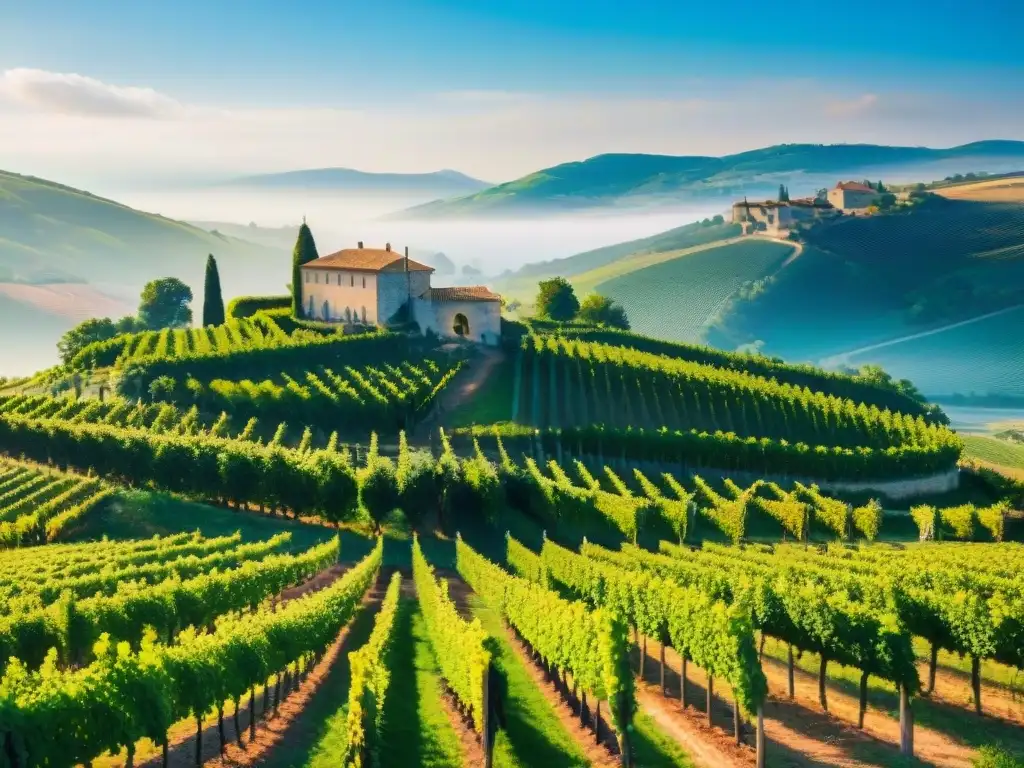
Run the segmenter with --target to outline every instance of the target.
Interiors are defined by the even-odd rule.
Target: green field
[[[962,436],[966,446],[965,456],[1016,470],[1024,471],[1024,445],[1016,444],[1007,441],[985,436],[973,435]]]
[[[768,240],[748,240],[715,247],[695,249],[681,253],[678,257],[621,274],[600,275],[592,286],[597,292],[610,297],[623,305],[630,319],[632,329],[638,332],[676,341],[699,341],[707,323],[733,294],[746,282],[753,281],[772,273],[793,253],[793,246]],[[585,273],[572,281],[586,286],[592,279]]]

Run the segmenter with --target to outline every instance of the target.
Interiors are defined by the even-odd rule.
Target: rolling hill
[[[793,194],[811,193],[819,187],[834,184],[838,176],[932,178],[953,172],[1018,170],[1024,163],[1024,141],[984,141],[946,149],[868,145],[779,145],[722,157],[606,154],[537,171],[527,176],[448,200],[429,202],[393,215],[397,218],[440,218],[521,216],[565,212],[600,206],[630,207],[657,204],[680,204],[772,193],[781,181],[791,185]]]
[[[345,168],[319,168],[249,176],[231,180],[226,185],[269,190],[314,190],[331,192],[403,196],[412,195],[427,200],[472,193],[491,187],[490,183],[473,178],[453,170],[444,170],[428,173],[374,173]]]
[[[24,372],[51,364],[56,360],[55,342],[62,332],[87,315],[106,314],[119,307],[125,314],[134,308],[140,288],[154,278],[175,276],[189,284],[200,297],[206,256],[211,252],[217,256],[225,295],[277,291],[289,280],[287,251],[204,230],[182,222],[139,211],[92,194],[46,180],[0,171],[0,314],[5,320],[0,327],[0,375]]]
[[[907,212],[852,219],[813,228],[804,233],[804,253],[751,298],[729,302],[705,337],[711,344],[727,348],[753,343],[767,353],[795,359],[859,366],[868,363],[880,363],[895,376],[911,378],[926,395],[982,394],[1024,395],[1024,355],[1019,332],[1024,314],[1024,206],[1017,203],[979,201],[932,196]]]

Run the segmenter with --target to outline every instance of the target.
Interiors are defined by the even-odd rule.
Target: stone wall
[[[302,288],[304,309],[311,319],[330,321],[342,321],[348,319],[347,308],[353,317],[358,315],[359,319],[371,324],[377,323],[377,277],[375,273],[335,270],[320,270],[304,269],[303,273],[304,281]]]
[[[500,303],[496,301],[458,301],[434,302],[423,300],[414,300],[413,306],[414,316],[422,332],[432,331],[442,337],[451,338],[456,336],[453,330],[456,314],[464,314],[469,324],[469,334],[465,339],[495,347],[500,343]]]
[[[898,501],[923,495],[938,494],[954,490],[959,487],[960,471],[957,467],[934,475],[893,480],[865,481],[847,481],[823,480],[801,476],[766,475],[755,472],[725,470],[674,463],[624,459],[620,456],[599,456],[562,450],[560,455],[534,456],[539,462],[555,458],[560,464],[577,458],[596,476],[603,472],[603,467],[607,465],[624,478],[631,476],[634,469],[638,469],[650,478],[667,472],[679,477],[686,477],[697,474],[707,478],[728,477],[741,486],[747,486],[759,479],[777,482],[785,488],[797,481],[807,485],[816,484],[822,491],[837,493],[870,493],[891,501]]]

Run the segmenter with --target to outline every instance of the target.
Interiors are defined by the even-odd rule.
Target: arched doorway
[[[329,301],[325,300],[322,306],[322,311],[323,319],[325,322],[330,320],[330,312]]]
[[[468,318],[462,313],[455,314],[453,329],[455,334],[462,337],[468,337],[470,333],[470,328]]]

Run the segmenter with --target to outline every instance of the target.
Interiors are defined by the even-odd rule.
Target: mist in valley
[[[587,250],[647,236],[725,211],[722,203],[641,212],[610,209],[591,210],[573,214],[522,219],[426,220],[396,220],[383,217],[425,201],[421,198],[353,197],[334,193],[302,190],[275,191],[217,188],[187,190],[117,190],[108,194],[131,207],[180,220],[209,223],[222,222],[266,228],[297,227],[305,217],[313,232],[321,255],[364,242],[366,246],[382,247],[389,241],[396,250],[404,247],[427,252],[442,252],[460,268],[469,264],[490,278],[528,263],[566,257]],[[281,280],[289,277],[287,262],[282,264],[281,279],[268,276],[266,290],[281,290]]]

